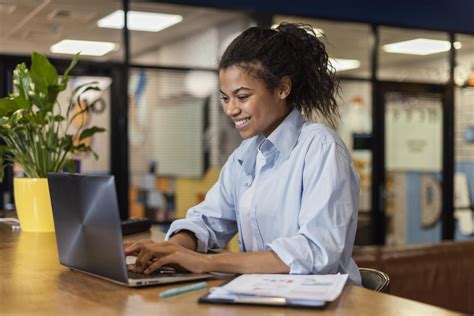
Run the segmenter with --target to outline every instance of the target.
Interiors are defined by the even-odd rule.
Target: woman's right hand
[[[131,241],[124,241],[123,245],[125,254],[127,256],[137,256],[145,245],[155,243],[151,240],[133,240]]]
[[[207,272],[206,264],[208,263],[207,256],[205,255],[186,248],[173,241],[154,242],[149,240],[140,240],[138,241],[129,243],[124,247],[126,255],[133,255],[137,256],[136,262],[128,266],[129,270],[140,273],[148,274],[164,266],[172,267],[178,271],[183,270],[187,272],[198,273],[202,273]]]

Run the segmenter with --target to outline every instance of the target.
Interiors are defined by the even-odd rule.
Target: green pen
[[[166,290],[160,293],[160,298],[164,298],[172,296],[177,295],[191,291],[202,289],[207,287],[208,286],[207,282],[200,282],[198,283],[197,283],[186,286],[175,288],[171,288],[173,289]]]

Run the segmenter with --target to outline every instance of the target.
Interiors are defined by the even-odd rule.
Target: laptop
[[[161,284],[165,284],[195,280],[208,279],[214,275],[208,274],[179,273],[175,270],[168,268],[161,269],[150,275],[139,274],[128,271],[126,264],[126,257],[123,250],[123,242],[114,177],[109,175],[85,175],[62,173],[49,173],[48,178],[59,257],[61,264],[73,270],[85,273],[123,285],[131,287],[137,287]]]

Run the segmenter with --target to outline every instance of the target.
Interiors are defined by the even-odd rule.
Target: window
[[[446,83],[449,78],[449,60],[448,56],[450,47],[447,34],[443,32],[438,32],[414,30],[386,27],[379,27],[380,40],[379,53],[378,79],[383,80],[435,83]]]

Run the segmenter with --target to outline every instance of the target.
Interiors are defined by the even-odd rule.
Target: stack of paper
[[[208,296],[209,299],[226,300],[230,300],[236,302],[246,301],[250,303],[266,303],[262,298],[275,301],[280,300],[284,303],[313,306],[322,305],[326,302],[334,301],[340,295],[348,277],[348,274],[326,275],[299,275],[277,274],[252,274],[248,275],[243,275],[220,287],[213,288]]]

